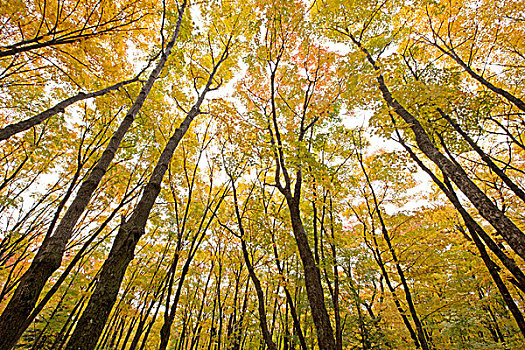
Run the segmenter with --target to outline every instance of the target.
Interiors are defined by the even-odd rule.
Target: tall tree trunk
[[[480,238],[479,232],[486,234],[481,227],[480,227],[462,206],[447,176],[444,174],[444,182],[440,181],[421,161],[406,144],[401,143],[409,153],[412,159],[414,159],[423,170],[431,177],[434,182],[444,193],[462,217],[480,254],[481,257],[499,291],[503,298],[505,303],[511,312],[523,336],[525,337],[525,320],[521,312],[516,304],[498,272],[499,268],[491,259],[485,247]],[[501,261],[508,261],[504,259]],[[521,272],[518,267],[518,271]]]
[[[513,283],[521,290],[525,293],[525,275],[513,259],[507,256],[497,244],[469,214],[457,199],[444,185],[431,170],[427,168],[412,150],[399,138],[399,141],[409,154],[412,159],[417,163],[419,167],[429,175],[434,182],[447,197],[461,215],[467,226],[471,226],[482,239],[489,248],[498,258],[508,270],[513,275],[515,279]]]
[[[300,166],[296,172],[296,179],[292,191],[292,182],[285,161],[282,142],[277,121],[276,94],[276,82],[275,84],[278,62],[271,70],[270,84],[271,88],[271,115],[275,136],[270,128],[271,143],[276,149],[274,153],[276,163],[275,184],[280,193],[285,197],[289,211],[292,228],[302,264],[305,278],[305,283],[308,301],[312,312],[312,316],[317,333],[318,343],[320,350],[333,350],[336,346],[333,330],[325,303],[320,271],[318,267],[313,253],[308,241],[308,237],[304,228],[299,207],[300,203],[302,180],[302,174]],[[299,134],[298,141],[301,142],[306,131],[303,120]],[[281,171],[285,181],[285,185],[283,186],[280,179]],[[306,103],[304,107],[303,119],[306,114],[306,109],[309,103]]]
[[[301,326],[294,302],[286,284],[284,282],[283,287],[286,296],[287,304],[290,308],[290,313],[292,317],[294,326],[295,333],[297,333],[301,347],[302,350],[306,350],[308,349],[304,335]],[[278,254],[274,235],[272,231],[272,236],[273,248],[276,265],[280,274],[280,275],[284,276],[284,270],[282,266]]]
[[[336,349],[341,350],[343,349],[341,319],[339,303],[339,293],[340,287],[337,257],[335,242],[335,234],[332,198],[330,196],[329,201],[330,231],[330,237],[329,242],[331,256],[330,258],[334,282],[332,287],[326,267],[323,268],[326,282],[330,293],[334,310],[335,329]],[[324,247],[323,241],[321,238],[321,249],[323,260],[325,259],[324,251],[323,247]],[[324,217],[321,223],[321,231],[327,232],[324,226]],[[327,191],[327,195],[324,196],[324,203],[326,206],[326,199],[329,194]]]
[[[358,154],[357,158],[365,177],[368,186],[371,192],[375,211],[379,220],[383,237],[387,245],[395,266],[402,285],[408,307],[416,328],[418,341],[423,350],[429,350],[423,326],[421,321],[416,311],[411,292],[403,270],[401,267],[398,257],[393,247],[387,227],[382,214],[380,206],[369,176],[363,162],[362,155]],[[369,210],[370,219],[373,220],[373,212]]]
[[[469,64],[468,64],[462,59],[458,55],[453,48],[449,47],[443,40],[444,47],[440,46],[437,42],[431,42],[431,46],[432,45],[437,48],[443,53],[451,58],[469,74],[473,78],[481,84],[490,90],[503,97],[513,104],[521,110],[525,112],[525,102],[516,96],[513,95],[507,91],[494,85],[486,79],[474,71]],[[441,39],[438,34],[433,30],[435,29],[431,27],[434,34]]]
[[[421,348],[418,335],[414,329],[407,316],[406,312],[401,304],[400,299],[391,281],[382,258],[380,248],[374,235],[373,237],[374,247],[373,249],[374,257],[381,271],[381,273],[389,290],[392,295],[393,300],[396,307],[415,345],[417,349]]]
[[[525,202],[525,192],[505,174],[505,172],[496,165],[492,160],[490,156],[486,154],[476,142],[462,129],[460,125],[441,109],[437,107],[437,110],[443,118],[449,122],[453,127],[467,142],[476,152],[480,157],[488,166],[493,172],[497,174],[500,178],[515,194],[517,196]]]
[[[149,214],[160,191],[162,179],[176,147],[193,119],[199,112],[193,107],[181,125],[174,134],[164,149],[138,204],[129,220],[121,225],[107,259],[103,265],[96,288],[88,304],[77,325],[66,350],[94,349],[117,296],[122,281],[127,267],[133,258],[136,245],[143,234]]]
[[[197,251],[205,236],[208,229],[221,205],[227,191],[224,191],[213,211],[212,215],[208,220],[207,224],[205,226],[206,215],[211,205],[211,201],[203,214],[201,222],[197,231],[193,237],[191,244],[188,250],[188,255],[182,268],[173,302],[170,308],[168,303],[166,303],[166,309],[164,317],[164,322],[161,328],[160,335],[161,341],[158,350],[164,350],[167,348],[170,336],[171,328],[174,321],[183,286],[186,277],[189,271],[190,265]],[[175,272],[176,263],[172,264],[173,269],[170,284]],[[169,290],[167,298],[168,302],[170,297],[171,284],[168,289]],[[178,262],[178,254],[176,259]]]
[[[183,2],[174,34],[162,54],[157,64],[122,122],[110,140],[106,149],[88,177],[82,184],[75,198],[69,207],[53,235],[44,241],[28,269],[23,275],[15,292],[0,317],[0,350],[8,350],[15,345],[17,341],[24,331],[23,325],[34,307],[43,288],[50,276],[60,267],[65,248],[71,236],[74,227],[87,206],[93,194],[114,157],[122,140],[144,103],[154,83],[157,79],[169,56],[178,36],[186,2]]]
[[[297,244],[305,275],[305,283],[307,295],[316,329],[320,350],[333,350],[336,346],[334,334],[328,313],[325,304],[320,272],[311,249],[309,245],[308,240],[300,215],[299,204],[296,198],[287,195],[287,202],[289,209],[293,232]]]
[[[402,106],[392,95],[385,82],[382,74],[380,68],[367,49],[349,33],[346,33],[364,54],[376,73],[376,79],[384,99],[389,106],[407,123],[414,133],[417,145],[424,154],[440,168],[442,172],[448,176],[458,187],[478,210],[482,217],[486,219],[494,228],[500,232],[505,240],[518,255],[525,259],[525,234],[507,217],[503,213],[490,199],[468,176],[464,169],[443,155],[432,142],[429,136],[417,118]]]
[[[206,280],[205,286],[204,287],[203,294],[198,313],[196,321],[196,324],[192,333],[193,338],[190,346],[189,350],[194,350],[192,349],[197,348],[200,341],[201,336],[202,324],[202,318],[208,290],[209,283],[211,279],[213,273],[214,265],[213,259],[211,262],[210,271]]]
[[[119,289],[127,268],[134,256],[135,247],[145,231],[145,227],[149,216],[161,188],[161,184],[174,152],[193,120],[197,115],[206,95],[210,90],[219,66],[227,59],[230,42],[229,40],[220,58],[215,64],[210,74],[203,90],[199,95],[197,100],[180,125],[175,131],[167,143],[142,194],[141,199],[133,211],[129,220],[121,225],[117,234],[110,252],[103,265],[96,288],[87,305],[65,350],[91,350],[95,347],[116,299]],[[184,12],[185,1],[179,12],[179,20]]]
[[[260,281],[256,275],[254,268],[250,260],[249,254],[244,236],[245,236],[245,232],[241,214],[239,209],[237,192],[232,174],[228,174],[232,183],[232,187],[233,193],[235,214],[239,231],[239,237],[241,240],[241,245],[243,258],[248,270],[250,278],[254,285],[256,292],[258,303],[259,323],[264,340],[268,349],[271,350],[277,350],[277,347],[273,340],[267,324],[265,302],[264,294],[261,285]]]

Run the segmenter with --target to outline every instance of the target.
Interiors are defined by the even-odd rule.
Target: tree
[[[270,2],[116,0],[30,0],[5,3],[0,10],[0,326],[1,349],[208,349],[212,350],[273,349],[521,349],[525,336],[524,169],[525,149],[523,114],[523,4],[519,1],[465,1],[341,0]]]
[[[70,238],[74,226],[85,209],[92,195],[106,171],[116,152],[120,143],[142,106],[148,94],[165,64],[178,36],[186,3],[184,2],[179,13],[179,17],[176,28],[172,36],[155,67],[123,121],[111,139],[106,149],[86,180],[82,184],[74,200],[70,206],[53,234],[47,236],[29,268],[24,274],[13,296],[0,317],[0,332],[3,336],[1,348],[11,348],[25,329],[21,327],[25,323],[25,319],[31,312],[44,285],[53,272],[59,268],[66,245]],[[18,324],[18,329],[14,330],[11,325]]]

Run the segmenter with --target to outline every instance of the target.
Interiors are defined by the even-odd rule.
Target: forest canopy
[[[525,2],[519,0],[291,0],[287,1],[247,0],[0,0],[0,350],[21,349],[103,350],[184,349],[342,350],[347,349],[523,349],[525,342]]]

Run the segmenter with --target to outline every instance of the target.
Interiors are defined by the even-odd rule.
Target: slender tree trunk
[[[513,95],[507,91],[494,85],[480,75],[475,72],[470,66],[457,55],[453,48],[449,48],[446,44],[444,48],[434,42],[435,43],[430,43],[437,48],[446,55],[453,59],[459,65],[473,78],[481,84],[490,90],[501,96],[502,96],[521,110],[525,112],[525,102],[519,98]]]
[[[477,224],[463,207],[460,202],[447,176],[444,174],[444,183],[438,179],[404,143],[402,143],[403,145],[410,155],[426,173],[430,175],[432,179],[444,193],[451,202],[462,217],[480,254],[480,255],[496,285],[506,304],[514,318],[523,336],[525,337],[525,320],[521,312],[515,303],[511,295],[498,272],[499,268],[491,259],[486,250],[478,234],[481,230],[485,234],[481,227]],[[502,261],[506,261],[504,258]]]
[[[419,342],[421,346],[424,350],[429,350],[429,348],[422,323],[416,311],[415,306],[410,289],[407,282],[405,275],[400,265],[396,254],[393,248],[391,243],[390,238],[387,232],[383,226],[383,233],[396,267],[396,270],[399,276],[402,283],[406,301],[411,315],[415,325]]]
[[[111,139],[106,149],[88,177],[82,184],[75,198],[69,207],[53,235],[43,242],[30,266],[21,279],[18,286],[9,302],[0,317],[0,350],[8,350],[15,345],[25,329],[22,326],[34,307],[43,288],[50,276],[60,267],[65,248],[71,236],[74,227],[87,206],[93,194],[114,157],[123,138],[136,117],[165,64],[178,36],[186,2],[183,2],[176,28],[172,37],[161,56],[156,66],[143,86],[138,96],[122,122]]]
[[[500,178],[514,193],[517,196],[525,202],[525,192],[505,174],[505,172],[496,165],[492,160],[481,148],[461,127],[456,121],[452,119],[449,115],[439,108],[437,110],[443,118],[447,120],[453,127],[467,142],[476,152],[492,171],[497,174]]]
[[[210,280],[213,273],[214,266],[214,262],[212,260],[211,264],[210,271],[207,277],[199,310],[197,318],[195,327],[192,333],[193,337],[189,350],[194,350],[192,349],[197,348],[200,341],[201,335],[200,335],[202,328],[202,317],[206,300],[207,293]]]
[[[158,350],[166,350],[170,336],[171,327],[175,318],[175,314],[177,309],[181,294],[184,282],[189,270],[189,268],[194,256],[193,252],[190,252],[190,257],[189,255],[182,269],[174,299],[170,309],[165,311],[165,316],[163,325],[160,332],[160,336],[161,340]]]
[[[114,303],[127,268],[134,256],[134,251],[139,239],[143,235],[149,214],[160,191],[162,180],[175,149],[185,133],[194,117],[198,114],[198,109],[194,107],[188,114],[180,126],[169,140],[160,157],[158,162],[137,206],[128,222],[123,223],[120,227],[108,257],[103,265],[97,286],[66,348],[68,350],[93,349],[96,343]]]
[[[497,342],[505,343],[505,339],[502,333],[496,318],[489,305],[487,308],[487,310],[489,314],[491,317],[491,319],[494,324],[495,330],[490,329],[496,334],[493,334],[494,340]]]
[[[61,329],[57,335],[54,342],[51,347],[51,349],[60,349],[64,338],[67,337],[68,331],[75,321],[77,316],[78,316],[77,311],[83,307],[85,300],[85,296],[82,296],[81,298],[70,312],[66,320]]]
[[[144,327],[148,321],[148,317],[156,302],[156,297],[159,293],[155,293],[150,302],[149,305],[145,311],[145,313],[143,309],[143,314],[140,315],[140,319],[128,350],[135,350],[144,331]],[[159,297],[161,301],[165,291],[166,283],[162,283],[159,290],[156,292],[160,291],[160,295]]]
[[[40,339],[44,336],[44,340],[45,339],[44,333],[45,333],[52,321],[56,321],[53,319],[57,312],[62,309],[62,306],[65,298],[68,293],[67,292],[75,280],[78,274],[78,271],[77,271],[66,288],[66,292],[61,296],[55,307],[45,322],[45,326],[41,329],[39,333],[35,338],[34,342],[33,349],[39,349],[39,346],[41,346],[45,345],[45,341],[41,342],[43,343],[40,343]]]
[[[384,99],[391,108],[407,123],[414,133],[417,144],[423,153],[441,169],[458,187],[466,196],[476,208],[482,216],[497,230],[501,233],[503,237],[513,250],[525,260],[525,234],[507,217],[503,213],[490,199],[485,193],[481,191],[473,181],[468,176],[464,169],[456,164],[441,153],[432,142],[418,119],[407,110],[394,98],[386,85],[382,74],[379,67],[367,49],[362,46],[349,32],[348,35],[352,40],[366,56],[367,59],[377,74],[376,79]]]
[[[128,265],[134,257],[134,250],[140,238],[144,234],[149,215],[161,188],[161,184],[175,150],[185,134],[194,118],[200,113],[199,109],[203,102],[206,95],[210,90],[218,68],[228,58],[229,41],[220,58],[216,63],[208,78],[207,83],[197,100],[180,125],[175,131],[167,143],[142,194],[141,198],[134,210],[129,220],[121,225],[107,259],[103,265],[97,286],[87,305],[67,346],[66,350],[91,350],[95,347],[101,332],[114,304]],[[179,13],[179,20],[181,19],[186,3],[184,2]]]
[[[525,320],[519,308],[514,301],[509,291],[498,272],[499,268],[491,259],[483,244],[481,240],[477,234],[474,228],[467,226],[471,234],[473,240],[480,253],[480,255],[496,285],[506,304],[514,318],[523,337],[525,338]]]
[[[265,341],[266,345],[269,350],[277,350],[276,344],[273,341],[271,334],[268,329],[267,324],[266,316],[265,301],[263,292],[260,281],[255,274],[254,268],[249,259],[249,256],[246,244],[243,238],[241,238],[241,244],[243,255],[244,260],[249,272],[250,278],[254,284],[257,296],[258,304],[259,322],[264,341]]]
[[[202,218],[195,233],[192,238],[190,246],[188,250],[188,255],[182,268],[173,302],[170,308],[169,303],[175,269],[180,256],[177,250],[171,269],[172,269],[168,289],[168,294],[166,301],[163,327],[161,327],[160,334],[161,341],[158,350],[164,350],[167,348],[170,336],[171,328],[174,321],[184,282],[189,270],[190,265],[195,255],[219,209],[226,194],[226,189],[222,194],[217,204],[213,210],[211,217],[209,217],[206,224],[205,224],[208,211],[211,210],[212,202],[208,200],[208,204],[202,215]],[[182,236],[179,237],[179,241],[177,245],[177,249],[180,249]],[[211,186],[209,196],[211,197]],[[179,233],[182,235],[182,229]],[[191,189],[189,195],[191,196]],[[186,224],[184,221],[183,226]]]
[[[140,321],[140,317],[141,315],[137,316],[139,317],[134,317],[132,318],[132,322],[128,325],[126,335],[123,340],[123,344],[121,347],[120,344],[121,339],[119,338],[118,342],[117,343],[117,348],[120,349],[122,348],[125,349],[129,339],[130,338],[136,323],[138,322],[136,321]]]
[[[246,284],[243,301],[242,308],[241,307],[239,318],[235,325],[234,330],[234,339],[232,343],[231,350],[241,350],[242,339],[243,331],[245,331],[244,326],[244,320],[247,313],[249,293],[249,283],[247,282]]]
[[[239,236],[241,240],[241,245],[243,257],[249,273],[250,278],[254,285],[256,291],[258,303],[259,323],[264,340],[269,350],[277,350],[277,347],[273,340],[267,325],[265,302],[264,294],[261,285],[260,281],[256,275],[254,268],[250,260],[249,254],[244,236],[245,234],[244,227],[242,223],[242,217],[239,209],[236,186],[233,178],[230,174],[230,179],[232,183],[232,187],[234,199],[234,206],[237,223],[239,231]]]
[[[149,336],[151,332],[152,327],[158,315],[160,308],[160,304],[159,302],[151,319],[148,325],[145,333],[140,347],[139,350],[143,350],[146,345]],[[163,288],[160,298],[162,301],[163,293],[165,292],[165,288]],[[128,350],[133,350],[136,348],[136,344],[134,348],[129,347],[131,348]],[[140,338],[140,334],[137,340],[137,345]]]
[[[335,237],[334,226],[333,205],[332,198],[330,198],[329,203],[330,213],[329,211],[330,219],[330,239],[329,243],[331,255],[331,263],[333,271],[332,270],[334,281],[333,288],[331,285],[327,271],[325,270],[325,275],[329,290],[332,298],[332,302],[334,310],[335,327],[336,345],[336,350],[343,350],[341,318],[340,312],[339,301],[339,293],[340,287],[336,247],[335,244],[336,240]],[[323,230],[325,226],[321,225],[321,230]]]
[[[295,332],[298,336],[301,347],[302,350],[307,350],[308,348],[304,337],[299,318],[297,314],[296,309],[291,294],[288,289],[286,283],[282,286],[285,292],[287,303],[290,308],[290,313],[292,317],[294,325]],[[281,265],[277,250],[275,239],[273,232],[272,231],[273,252],[274,250],[275,261],[280,275],[284,276],[283,268]]]
[[[395,267],[402,284],[405,297],[408,307],[416,328],[418,341],[423,350],[429,350],[423,326],[421,321],[416,311],[412,295],[403,270],[400,265],[400,263],[392,244],[388,230],[379,206],[379,203],[370,179],[363,162],[362,156],[358,154],[357,158],[362,169],[368,186],[371,192],[375,211],[379,220],[382,234],[394,262]],[[369,211],[370,220],[373,220],[373,212]]]
[[[373,239],[375,247],[374,254],[375,259],[379,266],[383,277],[388,288],[392,295],[394,303],[415,345],[417,349],[421,348],[418,335],[414,330],[407,316],[405,311],[402,306],[398,296],[388,274],[386,270],[385,265],[382,259],[380,250],[375,237]]]
[[[295,198],[288,196],[286,197],[290,213],[293,232],[298,248],[300,257],[302,261],[305,275],[305,285],[314,323],[316,327],[320,350],[334,350],[336,345],[332,327],[328,313],[325,304],[320,272],[311,249],[309,245],[308,240],[300,215],[299,204]]]
[[[444,185],[431,170],[427,168],[412,150],[400,139],[399,141],[409,154],[411,158],[415,161],[422,170],[426,172],[451,202],[462,217],[466,225],[472,227],[475,231],[483,240],[488,247],[492,251],[515,278],[514,283],[517,287],[525,293],[525,276],[514,260],[506,255],[497,244],[469,214],[457,199],[457,197],[452,195]]]

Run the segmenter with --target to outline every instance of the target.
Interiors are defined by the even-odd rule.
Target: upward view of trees
[[[523,349],[525,342],[525,5],[524,1],[296,0],[292,1],[148,0],[13,0],[0,3],[0,349],[126,350],[163,349],[302,349]]]

